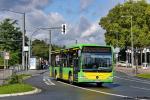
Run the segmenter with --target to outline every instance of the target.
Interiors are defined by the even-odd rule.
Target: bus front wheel
[[[100,86],[101,87],[103,83],[102,82],[98,82],[97,84],[96,82],[97,86]]]

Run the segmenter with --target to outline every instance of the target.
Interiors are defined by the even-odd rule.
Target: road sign
[[[5,52],[4,54],[4,58],[5,60],[9,60],[10,58],[9,52]]]
[[[29,47],[28,46],[24,46],[23,50],[24,49],[23,51],[27,51],[25,52],[29,51]]]

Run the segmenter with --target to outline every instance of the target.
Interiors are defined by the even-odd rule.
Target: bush
[[[19,83],[23,83],[23,77],[19,76],[21,75],[13,74],[7,81],[6,79],[7,84],[14,84]]]

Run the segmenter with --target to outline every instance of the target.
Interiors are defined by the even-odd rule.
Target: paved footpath
[[[19,74],[29,74],[33,76],[34,76],[45,73],[46,72],[50,70],[47,69],[43,69],[45,70],[34,70],[22,71],[16,73]]]
[[[119,67],[115,67],[115,70],[121,72],[125,73],[126,74],[131,76],[135,76],[136,75],[133,68]],[[140,68],[139,67],[137,72],[138,74],[145,73],[150,73],[150,67],[149,69],[145,69]]]
[[[6,71],[4,72],[3,68],[1,71],[0,69],[0,85],[4,84],[3,83],[3,80],[11,76],[12,74],[12,70],[8,69],[4,70]],[[47,69],[43,69],[45,70],[34,70],[20,71],[16,73],[19,74],[29,74],[33,76],[35,76],[43,73],[49,70]]]

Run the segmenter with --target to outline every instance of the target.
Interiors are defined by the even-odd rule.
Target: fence
[[[19,72],[23,70],[23,67],[21,65],[18,65],[14,66],[10,66],[9,69],[0,69],[0,85],[4,84],[6,79],[7,79],[14,73],[15,73]]]

